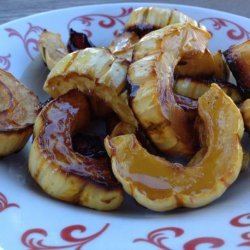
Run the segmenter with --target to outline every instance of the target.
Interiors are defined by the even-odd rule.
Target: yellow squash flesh
[[[49,70],[51,70],[57,62],[65,56],[68,52],[66,47],[63,42],[59,33],[55,33],[45,30],[40,34],[38,42],[38,47],[41,55]]]
[[[34,123],[37,115],[39,111],[40,107],[39,101],[36,95],[28,89],[21,83],[11,74],[0,69],[0,157],[6,156],[22,149],[26,143],[32,133]]]
[[[171,25],[159,30],[150,33],[144,37],[136,44],[134,52],[134,58],[135,62],[130,65],[128,72],[128,77],[131,84],[139,87],[136,93],[133,94],[133,99],[131,103],[132,108],[141,125],[145,129],[147,134],[158,149],[165,152],[177,155],[189,155],[194,152],[193,139],[189,118],[185,112],[176,102],[174,98],[173,88],[174,82],[174,70],[180,60],[185,57],[193,55],[205,54],[208,40],[211,37],[209,33],[188,23],[184,24]]]
[[[242,104],[240,108],[240,110],[242,114],[244,122],[245,128],[249,130],[250,130],[250,99],[246,99]]]
[[[140,144],[133,134],[122,135],[112,138],[107,137],[105,140],[105,146],[112,160],[112,168],[115,175],[122,184],[127,193],[131,195],[142,205],[150,209],[157,211],[165,211],[173,209],[177,207],[198,207],[206,205],[221,196],[224,192],[236,179],[241,169],[242,163],[242,148],[240,142],[243,132],[243,121],[239,110],[229,97],[216,85],[212,83],[212,87],[198,100],[198,112],[200,117],[204,124],[204,132],[205,139],[204,144],[186,167],[177,163],[172,163],[164,159],[148,153]]]
[[[99,48],[89,48],[74,52],[67,55],[56,64],[48,76],[43,89],[52,97],[57,97],[71,90],[76,88],[88,95],[95,95],[103,101],[119,116],[121,120],[130,124],[136,126],[137,122],[129,106],[120,94],[121,94],[124,89],[126,82],[127,69],[128,65],[126,61],[115,58],[107,49]]]
[[[145,32],[154,30],[162,28],[168,25],[174,24],[177,23],[186,23],[188,22],[195,26],[199,27],[205,30],[206,30],[205,26],[199,23],[195,20],[181,12],[175,9],[164,8],[150,7],[142,7],[134,10],[131,14],[128,21],[127,21],[125,25],[125,29],[129,31],[138,29],[143,33],[145,34]]]
[[[89,106],[86,98],[80,91],[73,90],[48,103],[41,111],[36,120],[34,128],[34,140],[31,147],[29,158],[29,170],[32,177],[47,194],[57,199],[87,207],[99,210],[113,210],[120,206],[123,199],[123,192],[120,185],[111,173],[108,163],[102,162],[100,158],[86,157],[75,151],[72,142],[72,137],[75,133],[84,131],[90,120],[90,115]]]

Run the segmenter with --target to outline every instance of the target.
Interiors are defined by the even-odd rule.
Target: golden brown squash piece
[[[139,39],[138,35],[134,32],[124,32],[124,33],[119,35],[108,47],[112,54],[118,58],[123,59],[130,61],[132,60],[132,55],[134,46],[139,40]]]
[[[246,99],[242,104],[240,107],[240,110],[242,114],[244,122],[245,128],[249,130],[247,131],[250,131],[250,99]]]
[[[162,29],[150,33],[142,38],[135,46],[134,55],[135,62],[130,65],[128,72],[128,79],[132,86],[137,91],[132,91],[131,95],[133,96],[131,103],[132,108],[137,118],[151,140],[158,149],[164,152],[176,155],[189,155],[194,153],[195,144],[193,134],[192,124],[187,114],[175,100],[173,89],[174,81],[174,74],[175,68],[180,60],[188,55],[203,54],[206,50],[207,42],[210,37],[210,33],[189,24],[184,24],[170,25]]]
[[[139,143],[134,134],[123,135],[112,138],[107,137],[105,140],[105,147],[112,160],[112,168],[115,175],[122,184],[127,193],[131,195],[142,205],[150,209],[157,211],[165,211],[173,209],[177,207],[189,207],[193,208],[203,206],[211,202],[221,196],[224,192],[236,179],[241,169],[242,161],[242,148],[240,142],[243,132],[243,124],[242,117],[239,110],[229,97],[216,85],[212,84],[211,89],[198,99],[198,109],[199,115],[204,124],[205,136],[204,146],[197,153],[186,167],[178,163],[172,163],[164,159],[148,153]]]
[[[203,54],[188,54],[180,60],[175,70],[175,75],[178,77],[191,77],[211,79],[215,79],[219,81],[225,82],[228,81],[229,77],[229,69],[225,61],[221,52],[222,51],[218,51],[215,53],[211,53],[207,48]]]
[[[230,71],[228,66],[226,62],[222,52],[220,50],[213,54],[212,53],[213,58],[214,68],[214,72],[213,76],[215,80],[216,79],[219,80],[223,82],[227,82],[229,79],[230,75]]]
[[[164,27],[168,25],[179,23],[186,23],[188,22],[195,26],[199,27],[206,30],[205,26],[199,23],[190,17],[179,11],[175,9],[164,8],[152,7],[142,7],[134,9],[125,25],[125,31],[134,31],[139,37],[143,37],[146,34],[150,32]]]
[[[198,23],[193,19],[187,16],[183,13],[174,9],[161,8],[153,7],[142,7],[134,10],[131,14],[128,21],[125,24],[125,32],[118,36],[112,43],[108,48],[115,56],[119,58],[126,59],[131,62],[132,56],[134,46],[138,41],[141,37],[154,30],[159,29],[171,24],[178,23],[185,23],[189,22],[196,26],[204,28],[206,27]],[[188,70],[192,69],[191,65]]]
[[[32,133],[34,121],[39,111],[39,101],[37,97],[14,77],[13,75],[2,70],[0,70],[0,157],[5,156],[20,150],[26,143]]]
[[[236,80],[238,86],[239,86],[243,93],[247,94],[249,97],[250,93],[250,40],[247,40],[241,44],[235,45],[231,47],[227,50],[224,53],[224,55],[231,71]]]
[[[187,78],[180,78],[175,81],[174,88],[175,94],[176,92],[179,96],[180,95],[194,99],[198,99],[201,96],[207,91],[208,91],[211,85],[211,83],[215,83],[218,84],[227,95],[232,98],[233,101],[237,104],[241,103],[243,99],[242,98],[240,93],[237,87],[234,85],[230,83],[226,82],[224,83],[220,82],[216,82],[213,80],[206,80]]]
[[[90,119],[90,115],[89,106],[85,96],[77,90],[71,90],[71,91],[48,103],[42,110],[36,120],[34,130],[34,140],[30,151],[29,162],[29,170],[32,176],[45,192],[55,198],[65,201],[100,210],[111,210],[117,208],[121,203],[123,199],[123,193],[120,185],[114,177],[107,161],[102,159],[97,159],[85,156],[74,151],[72,143],[72,137],[75,133],[83,131],[88,124]]]
[[[66,47],[63,42],[59,33],[55,33],[45,30],[40,34],[38,42],[38,47],[42,57],[48,68],[51,70],[57,62],[65,56],[68,52]]]
[[[52,97],[57,97],[71,90],[76,88],[89,95],[93,94],[103,101],[119,116],[121,120],[130,124],[136,126],[137,122],[129,106],[121,95],[125,87],[128,64],[126,61],[115,58],[107,49],[99,48],[88,48],[74,52],[67,55],[57,63],[48,76],[43,89]]]

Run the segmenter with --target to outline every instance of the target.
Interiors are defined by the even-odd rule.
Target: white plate
[[[242,173],[238,179],[222,197],[208,206],[198,209],[180,209],[166,213],[155,213],[141,207],[128,197],[120,209],[115,212],[101,212],[71,205],[52,199],[42,192],[32,180],[27,169],[27,162],[30,143],[24,149],[18,153],[0,160],[0,249],[109,249],[145,249],[182,249],[187,250],[216,248],[225,250],[242,249],[250,249],[250,172]],[[112,40],[115,33],[121,30],[132,9],[141,6],[141,3],[130,3],[126,4],[96,5],[65,9],[39,14],[14,21],[0,26],[0,67],[9,71],[37,93],[43,101],[46,97],[41,88],[47,71],[38,54],[36,42],[39,34],[43,28],[61,33],[66,43],[68,36],[68,28],[73,27],[77,30],[82,30],[88,33],[95,44],[101,46],[106,46]],[[205,9],[178,5],[152,4],[158,6],[176,8],[198,20],[202,21],[214,35],[210,45],[212,50],[220,49],[224,50],[233,44],[239,43],[246,39],[250,38],[250,19],[226,13]]]

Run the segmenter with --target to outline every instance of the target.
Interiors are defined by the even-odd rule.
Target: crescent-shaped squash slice
[[[237,104],[241,103],[243,99],[239,90],[235,85],[229,82],[216,82],[213,80],[191,79],[193,78],[178,78],[175,82],[174,86],[174,90],[176,94],[194,99],[196,100],[197,99],[205,93],[210,87],[212,82],[218,84],[227,95],[232,98],[233,101]]]
[[[236,80],[238,86],[245,95],[249,98],[250,96],[250,43],[250,39],[247,40],[243,42],[243,43],[231,46],[230,48],[223,52],[224,55],[226,59],[228,65],[232,73]]]
[[[64,44],[59,33],[55,33],[45,30],[40,34],[38,42],[38,47],[41,55],[49,70],[51,70],[57,62],[61,59],[68,53],[67,49]]]
[[[205,140],[203,146],[192,159],[187,166],[176,163],[172,163],[164,159],[148,153],[140,144],[133,134],[122,135],[112,138],[107,137],[105,140],[105,146],[112,160],[112,168],[115,175],[122,184],[125,190],[137,200],[142,205],[150,209],[157,211],[166,211],[178,207],[199,207],[209,203],[221,196],[224,192],[236,179],[241,169],[242,161],[242,148],[240,142],[243,132],[243,124],[242,117],[239,110],[232,101],[217,85],[213,84],[211,88],[198,100],[198,108],[199,116],[204,124],[204,132]]]
[[[195,26],[201,27],[206,30],[205,26],[204,26],[193,19],[187,16],[183,13],[177,10],[173,9],[152,7],[141,7],[133,10],[128,20],[125,24],[125,32],[119,35],[108,47],[112,53],[114,55],[119,58],[126,59],[131,62],[132,58],[133,50],[135,44],[140,40],[138,39],[150,32],[164,27],[176,23],[184,23],[191,22]],[[182,71],[191,69],[192,65],[183,67]]]
[[[141,39],[135,46],[134,55],[135,62],[130,65],[128,72],[128,79],[132,86],[138,85],[137,91],[134,93],[132,92],[133,97],[131,104],[133,110],[140,123],[145,130],[147,134],[158,149],[164,152],[176,155],[191,155],[194,151],[195,145],[193,138],[192,126],[188,116],[182,108],[176,103],[173,92],[174,78],[174,70],[180,60],[188,55],[204,54],[206,50],[208,39],[211,37],[209,33],[188,23],[184,24],[171,25],[159,30],[150,33]]]
[[[240,107],[240,110],[242,114],[244,122],[245,127],[249,132],[250,130],[250,99],[246,99],[242,104]]]
[[[150,32],[164,27],[172,24],[181,23],[190,23],[195,26],[199,27],[206,30],[206,27],[190,17],[179,11],[175,9],[164,8],[152,7],[141,7],[134,10],[131,14],[128,21],[125,24],[125,31],[133,31],[137,33],[141,37]]]
[[[57,97],[72,89],[76,88],[88,95],[94,95],[104,101],[120,118],[123,121],[136,126],[137,122],[129,106],[120,94],[125,89],[127,71],[128,65],[126,61],[115,58],[107,49],[99,48],[87,48],[85,49],[74,52],[67,55],[56,64],[48,76],[44,86],[44,90],[53,97]]]
[[[33,129],[33,125],[40,108],[39,100],[36,95],[29,90],[16,79],[13,75],[2,70],[0,70],[0,157],[5,156],[20,150],[26,143],[32,133]]]
[[[65,201],[100,210],[111,210],[117,208],[121,203],[123,199],[123,192],[120,185],[113,175],[109,164],[104,160],[91,158],[74,151],[72,143],[72,138],[76,132],[83,132],[90,119],[90,115],[89,106],[85,96],[79,90],[72,90],[48,103],[42,110],[36,120],[34,130],[34,140],[30,151],[29,162],[29,170],[32,176],[45,192],[55,198]]]

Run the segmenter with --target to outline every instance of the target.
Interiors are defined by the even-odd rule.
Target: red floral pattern
[[[0,212],[4,211],[6,209],[11,207],[15,207],[19,208],[19,205],[15,203],[8,203],[8,201],[5,195],[4,194],[0,192]]]
[[[8,36],[11,37],[15,37],[19,38],[22,42],[26,51],[27,55],[33,60],[34,58],[32,54],[33,50],[34,52],[38,52],[38,48],[37,44],[40,32],[43,31],[43,28],[39,26],[32,25],[31,23],[28,23],[28,27],[29,26],[27,30],[23,35],[19,32],[16,30],[12,28],[8,28],[4,29],[8,32]]]
[[[155,246],[156,247],[160,250],[172,250],[162,241],[168,241],[166,240],[170,237],[166,234],[170,232],[173,234],[174,232],[174,237],[176,238],[181,236],[184,234],[184,230],[182,228],[174,227],[165,227],[167,228],[162,228],[154,230],[147,235],[147,238],[138,238],[133,241],[134,242],[139,242],[139,241],[148,243]],[[219,238],[213,237],[200,237],[191,240],[183,244],[183,250],[193,250],[197,249],[197,247],[204,244],[208,244],[213,248],[219,248],[225,244],[224,240]]]
[[[9,69],[11,65],[10,59],[11,55],[12,54],[8,54],[4,56],[0,56],[0,68],[4,70],[9,70]]]
[[[201,237],[199,238],[198,238],[191,240],[184,244],[183,249],[184,250],[196,250],[198,246],[200,246],[204,244],[208,244],[210,245],[209,248],[217,248],[217,249],[221,247],[225,244],[224,240],[220,239],[221,238],[209,237]]]
[[[231,225],[237,227],[241,228],[244,227],[244,228],[247,227],[250,229],[250,213],[244,213],[246,214],[242,214],[232,219],[230,222]],[[243,239],[243,242],[239,243],[238,246],[241,247],[249,247],[250,250],[250,230],[249,232],[245,232],[241,234],[241,238]]]
[[[22,235],[21,240],[22,244],[30,249],[36,250],[49,249],[72,249],[81,250],[88,243],[94,240],[107,230],[109,224],[106,224],[101,230],[89,236],[78,238],[74,237],[73,233],[77,231],[83,233],[86,231],[86,227],[82,225],[74,225],[63,228],[60,233],[60,238],[65,243],[56,246],[48,243],[48,234],[46,230],[38,228],[28,230]],[[96,13],[78,16],[70,20],[68,24],[68,30],[72,26],[74,22],[79,22],[84,26],[82,31],[86,33],[89,37],[93,35],[91,28],[91,26],[94,22],[98,22],[99,28],[104,29],[117,28],[112,35],[117,36],[124,25],[124,21],[131,13],[134,8],[121,8],[119,14],[116,15],[112,15]],[[184,235],[184,229],[177,227],[164,227],[149,232],[146,238],[138,238],[133,241],[135,243],[144,243],[149,244],[161,250],[171,250],[167,245],[169,239],[173,240],[181,240],[181,236]],[[210,23],[212,27],[211,33],[223,30],[226,30],[226,34],[229,39],[233,40],[250,39],[250,32],[237,23],[223,18],[213,17],[209,17],[198,20],[206,25]],[[34,53],[38,52],[37,42],[39,34],[44,29],[39,26],[28,23],[28,30],[23,34],[12,28],[7,28],[5,29],[9,37],[15,37],[20,39],[29,58],[34,59]],[[199,246],[206,244],[210,248],[220,248],[225,245],[226,242],[222,239],[217,237],[198,237],[183,243],[183,250],[195,250]],[[250,213],[245,213],[234,218],[230,221],[230,225],[241,229],[250,228]],[[234,248],[250,249],[250,232],[239,232],[239,243]],[[19,208],[19,205],[15,203],[9,203],[5,195],[0,192],[0,212],[1,212],[8,208],[13,207]],[[0,68],[7,70],[11,67],[11,53],[6,53],[8,54],[0,56]]]
[[[99,20],[98,24],[100,28],[108,29],[119,25],[123,28],[124,24],[125,26],[124,18],[130,15],[133,10],[134,9],[130,7],[128,8],[121,8],[121,12],[117,15],[112,15],[102,14],[96,13],[79,16],[76,17],[70,20],[68,24],[68,29],[70,29],[72,25],[72,23],[77,21],[84,25],[84,27],[90,27],[93,22]],[[92,31],[89,29],[87,29],[86,28],[81,31],[85,33],[89,37],[93,36],[92,35]],[[117,28],[112,35],[117,36],[120,32]]]
[[[157,247],[162,250],[172,250],[166,246],[163,241],[164,241],[170,238],[169,237],[166,233],[170,233],[174,234],[174,237],[180,237],[184,232],[184,230],[180,228],[174,227],[165,227],[167,228],[163,228],[157,229],[151,232],[147,235],[147,238],[138,238],[133,241],[136,242],[146,242],[151,244]]]
[[[204,18],[198,21],[206,25],[207,22],[212,22],[213,29],[217,31],[223,29],[223,28],[228,29],[226,35],[227,33],[228,38],[234,40],[249,39],[250,37],[250,32],[248,31],[240,25],[230,20],[225,19],[221,18],[213,17],[207,17],[209,18]],[[212,32],[210,29],[210,33],[212,34]]]
[[[39,228],[27,230],[22,236],[21,239],[22,244],[27,247],[31,250],[39,250],[60,249],[70,249],[81,250],[88,243],[94,240],[98,237],[108,228],[109,224],[106,224],[102,229],[95,233],[89,236],[85,237],[78,238],[73,236],[73,233],[80,231],[80,233],[84,233],[86,231],[86,227],[82,225],[74,225],[66,227],[62,229],[60,235],[61,239],[65,242],[63,245],[49,245],[43,242],[48,235],[47,231],[43,229]]]

